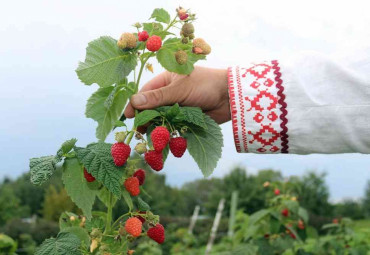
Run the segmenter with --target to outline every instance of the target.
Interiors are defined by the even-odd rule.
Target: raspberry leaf
[[[71,233],[78,237],[78,238],[80,241],[85,243],[86,247],[89,247],[90,242],[90,238],[88,234],[86,229],[80,227],[74,226],[72,227],[67,227],[63,229],[63,232],[66,232]]]
[[[75,145],[77,141],[77,139],[73,138],[71,139],[66,141],[62,144],[60,149],[57,151],[57,155],[55,157],[56,162],[61,162],[63,158],[63,156],[71,151]]]
[[[205,121],[205,116],[201,109],[197,107],[181,107],[180,110],[183,115],[184,115],[183,120],[187,122],[198,126],[204,129],[207,129],[207,125]]]
[[[103,183],[104,186],[118,198],[120,198],[121,194],[121,181],[123,174],[123,168],[115,166],[113,159],[111,155],[111,144],[103,143],[92,143],[85,148],[75,147],[76,155],[80,162],[84,165],[88,172],[94,176],[98,180]]]
[[[148,211],[150,210],[150,206],[143,200],[139,197],[138,197],[137,201],[138,209],[141,211]]]
[[[127,190],[123,189],[125,190],[122,190],[122,195],[126,203],[129,208],[130,212],[133,208],[133,203],[130,195]]]
[[[190,154],[194,159],[198,165],[202,172],[205,177],[208,177],[213,171],[217,165],[217,163],[221,156],[223,144],[223,138],[221,130],[217,123],[207,115],[204,115],[204,118],[207,128],[208,129],[204,129],[197,126],[189,127],[188,131],[184,135],[187,140],[188,147],[187,148]]]
[[[205,55],[196,55],[189,51],[186,52],[188,56],[187,62],[186,63],[182,65],[178,64],[175,57],[175,53],[177,52],[178,48],[167,47],[163,46],[157,53],[157,59],[160,64],[167,70],[171,72],[175,72],[175,73],[188,75],[189,74],[194,70],[194,65],[198,60],[202,60],[205,59]]]
[[[137,66],[137,56],[133,53],[123,51],[118,48],[116,40],[108,36],[103,36],[89,43],[86,52],[86,57],[85,62],[80,62],[76,71],[78,77],[84,84],[89,85],[96,83],[103,88],[119,82],[125,77],[129,75],[132,70]]]
[[[31,182],[35,185],[40,185],[42,184],[49,179],[55,170],[56,168],[55,164],[56,164],[55,160],[55,156],[43,156],[45,157],[36,158],[32,158],[31,157],[29,167],[30,165]]]
[[[309,219],[309,215],[306,209],[305,209],[301,207],[299,207],[298,212],[299,217],[302,218],[303,221],[307,224]]]
[[[136,115],[135,120],[135,127],[141,126],[149,122],[155,118],[160,116],[160,114],[158,111],[154,110],[145,110]]]
[[[96,130],[96,136],[100,141],[104,141],[115,125],[120,118],[127,101],[131,94],[125,87],[116,87],[111,86],[104,88],[99,88],[88,100],[85,113],[86,117],[91,118],[98,122],[98,126]]]
[[[66,232],[60,232],[57,236],[56,238],[51,238],[44,241],[41,245],[36,251],[35,255],[81,255],[81,251],[80,253],[79,248],[81,242],[79,238],[74,234]]]
[[[68,194],[74,203],[80,208],[87,219],[91,219],[92,215],[91,214],[92,207],[94,203],[97,190],[91,190],[88,185],[86,180],[85,180],[83,172],[83,168],[78,161],[77,158],[68,158],[64,161],[63,168],[63,172],[62,179],[66,190]]]
[[[101,200],[101,203],[102,201],[107,208],[110,202],[109,199],[109,195],[110,191],[105,187],[104,187],[99,191],[98,196],[99,200]],[[114,196],[112,199],[113,200],[112,202],[112,206],[113,208],[117,201],[117,200]]]
[[[160,23],[154,22],[150,22],[152,23],[143,23],[143,30],[147,31],[149,35],[154,35],[154,34],[158,35],[158,33],[163,32],[163,25]]]
[[[151,19],[154,19],[159,22],[163,22],[164,23],[169,24],[171,20],[168,12],[162,8],[156,8],[153,12],[151,16]]]
[[[168,110],[167,110],[165,115],[166,119],[170,121],[175,118],[179,113],[180,115],[180,108],[178,103],[176,103],[176,104],[168,108]]]

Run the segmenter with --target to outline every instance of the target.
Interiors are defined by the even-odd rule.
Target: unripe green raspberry
[[[182,50],[178,50],[180,51],[177,51],[175,55],[176,61],[177,63],[181,65],[186,64],[188,57],[186,52]]]
[[[182,43],[185,44],[186,44],[190,41],[189,40],[187,37],[183,37],[182,39]]]
[[[99,229],[95,228],[94,228],[90,234],[90,235],[92,239],[96,239],[102,237],[102,233]]]
[[[117,43],[118,47],[122,49],[131,49],[136,47],[137,43],[137,39],[135,35],[131,33],[127,33],[127,32],[122,34],[118,42]]]
[[[184,36],[187,37],[192,34],[194,33],[194,28],[193,24],[189,23],[186,23],[183,25],[181,30]]]
[[[127,132],[121,131],[123,132],[116,132],[115,135],[115,140],[120,143],[123,143],[127,135]]]
[[[189,35],[189,39],[192,39],[190,40],[194,39],[195,35],[194,37],[194,33],[193,33]]]
[[[193,52],[197,54],[200,54],[207,55],[211,52],[211,48],[209,44],[205,42],[202,38],[197,38],[193,40]]]
[[[135,150],[138,154],[142,154],[147,152],[147,148],[145,143],[139,143],[135,146]]]
[[[134,24],[132,25],[137,28],[141,28],[142,27],[141,23],[137,22]]]

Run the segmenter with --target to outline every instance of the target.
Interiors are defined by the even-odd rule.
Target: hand
[[[231,119],[228,92],[227,69],[217,69],[200,67],[196,67],[190,75],[181,75],[168,72],[164,72],[154,78],[146,84],[143,87],[139,93],[132,96],[130,102],[126,108],[124,113],[127,118],[133,118],[135,114],[134,109],[142,110],[147,109],[152,109],[160,106],[171,105],[178,103],[182,106],[186,106],[199,107],[219,124],[229,121]]]

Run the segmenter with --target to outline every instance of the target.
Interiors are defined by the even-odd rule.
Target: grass
[[[354,226],[353,224],[353,229],[355,232],[361,230],[366,230],[364,229],[370,230],[370,219],[366,219],[362,220],[357,220],[353,222]]]

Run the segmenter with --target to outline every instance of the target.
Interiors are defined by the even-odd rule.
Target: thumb
[[[171,105],[175,103],[181,102],[186,94],[186,92],[182,86],[180,90],[177,86],[167,86],[157,89],[138,93],[132,96],[130,101],[133,107],[140,110],[149,109],[155,108],[160,106]]]

